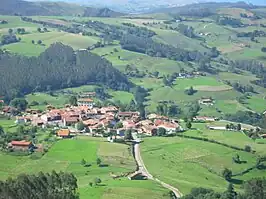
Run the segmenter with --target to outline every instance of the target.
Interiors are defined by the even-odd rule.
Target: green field
[[[58,107],[63,107],[64,104],[68,103],[68,98],[66,95],[58,94],[54,94],[53,96],[45,93],[34,93],[26,96],[26,100],[27,100],[30,106],[31,102],[35,101],[39,103],[39,105],[35,106],[31,106],[31,108],[43,110],[45,110],[47,105],[52,105]]]
[[[2,118],[0,118],[0,126],[3,127],[4,131],[8,132],[12,132],[16,130],[16,126],[15,121],[14,119]]]
[[[255,142],[250,138],[245,135],[244,133],[240,132],[231,131],[219,130],[211,130],[207,129],[206,125],[215,126],[224,126],[231,122],[222,122],[218,121],[220,122],[210,123],[193,123],[193,130],[186,131],[184,134],[196,137],[203,137],[221,142],[221,143],[225,143],[242,148],[243,148],[247,145],[251,146],[256,152],[259,155],[266,154],[265,149],[266,145],[262,144],[259,144]],[[250,127],[251,126],[242,124],[243,127],[250,128]],[[260,140],[259,138],[258,141]]]
[[[186,37],[178,32],[177,31],[154,29],[154,30],[157,34],[154,38],[154,40],[165,44],[173,45],[174,47],[183,48],[189,50],[197,50],[203,52],[207,52],[208,50],[204,47],[201,45],[201,41],[194,39],[193,39]]]
[[[93,52],[104,57],[108,60],[111,61],[113,65],[123,72],[125,71],[126,64],[134,67],[141,71],[145,72],[147,75],[147,72],[153,72],[157,71],[162,75],[172,74],[174,72],[179,72],[181,67],[189,71],[192,69],[188,67],[188,65],[182,62],[178,62],[163,58],[153,57],[144,54],[128,51],[123,49],[122,50],[120,46],[117,45],[113,45],[115,46],[109,46],[102,48],[98,48],[91,51]],[[114,48],[118,50],[118,52],[114,52]]]
[[[117,175],[129,172],[134,171],[136,167],[135,162],[129,150],[130,146],[124,145],[123,144],[109,143],[99,138],[94,139],[92,138],[82,137],[77,139],[63,140],[57,142],[52,147],[41,159],[36,160],[32,160],[28,157],[18,156],[12,156],[0,153],[0,159],[1,163],[0,168],[0,179],[6,179],[9,177],[14,177],[21,173],[36,173],[40,171],[45,172],[50,172],[53,170],[71,172],[77,177],[80,195],[81,199],[96,198],[121,198],[125,197],[130,198],[146,198],[146,194],[151,196],[151,198],[164,198],[164,194],[168,192],[158,185],[150,181],[131,181],[126,178],[124,178],[113,180],[110,175],[111,172]],[[102,186],[96,186],[90,187],[89,183],[94,181],[97,176],[102,180]],[[101,158],[103,164],[108,165],[104,167],[98,167],[96,164],[96,159],[97,157]],[[86,160],[90,167],[85,167],[80,164],[82,159]]]
[[[215,144],[196,140],[174,137],[169,138],[146,138],[141,146],[142,157],[148,170],[157,178],[174,186],[180,189],[181,192],[185,194],[189,192],[194,187],[202,187],[211,188],[220,192],[224,191],[227,186],[227,182],[221,177],[221,173],[224,168],[228,168],[232,169],[233,173],[238,173],[255,164],[256,160],[256,156],[250,153],[237,151],[232,149]],[[237,183],[252,177],[258,177],[265,176],[265,171],[255,169],[246,175],[233,177]],[[232,158],[235,154],[239,154],[239,155],[243,161],[248,161],[244,164],[236,164],[232,162]],[[235,184],[236,188],[240,189],[241,185]]]
[[[98,41],[98,38],[85,36],[74,34],[62,32],[58,32],[53,31],[46,33],[33,33],[19,36],[22,38],[21,42],[5,45],[1,48],[4,48],[11,51],[11,52],[23,54],[29,56],[37,56],[52,44],[56,42],[60,42],[70,46],[76,50],[86,48],[94,44]],[[40,40],[44,43],[42,45],[38,45],[37,42]],[[36,43],[37,44],[31,44],[33,39]]]

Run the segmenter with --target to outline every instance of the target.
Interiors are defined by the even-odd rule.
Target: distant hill
[[[87,7],[84,11],[84,12],[83,16],[86,17],[116,17],[124,15],[125,14],[121,14],[123,13],[113,11],[108,8],[97,9],[95,8]]]
[[[160,12],[161,13],[169,13],[183,15],[189,15],[191,14],[196,16],[198,11],[199,17],[205,17],[214,13],[215,13],[217,9],[224,8],[237,8],[250,9],[254,9],[260,7],[260,6],[255,5],[246,3],[242,1],[242,2],[231,3],[229,2],[214,2],[198,3],[190,4],[182,6],[176,7],[167,8],[159,9],[152,11],[152,13]]]
[[[107,7],[113,10],[125,13],[143,13],[164,8],[168,8],[182,6],[189,4],[197,3],[212,2],[232,2],[236,3],[240,0],[100,0],[102,1],[96,0],[44,0],[47,1],[53,2],[58,1],[62,1],[70,3],[76,3],[81,5],[85,5],[95,7]],[[251,3],[255,5],[266,5],[266,1],[264,0],[242,0],[247,3]],[[43,1],[41,0],[27,0],[30,1]]]
[[[116,17],[122,15],[122,13],[115,12],[107,8],[93,8],[62,2],[42,2],[40,1],[36,2],[32,2],[21,0],[1,0],[0,5],[0,15],[15,15],[32,16],[36,15],[43,16],[74,16],[81,15],[79,16],[101,17]]]

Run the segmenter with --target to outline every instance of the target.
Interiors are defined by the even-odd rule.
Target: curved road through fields
[[[174,193],[177,198],[180,198],[182,195],[182,193],[176,188],[166,183],[165,183],[158,179],[153,177],[149,172],[145,166],[145,165],[141,157],[140,150],[140,145],[141,144],[137,143],[134,145],[135,157],[136,161],[138,165],[139,169],[138,171],[142,173],[143,175],[147,176],[148,179],[155,181],[159,183],[164,187],[170,190]]]

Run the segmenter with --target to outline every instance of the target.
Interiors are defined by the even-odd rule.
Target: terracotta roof
[[[79,101],[77,102],[93,102],[93,100],[89,98],[82,98],[77,100]]]
[[[11,141],[11,145],[14,146],[29,146],[33,143],[29,142],[28,142],[24,140],[22,141]]]
[[[167,128],[177,128],[179,125],[176,123],[164,122],[166,123],[164,123],[160,125],[159,126]]]
[[[68,129],[60,129],[57,133],[58,136],[69,136],[70,132],[70,130]]]
[[[156,126],[161,125],[165,122],[162,120],[157,119],[157,120],[154,121],[154,123]]]
[[[126,116],[139,115],[139,112],[119,112],[118,115],[121,116]]]
[[[78,122],[79,121],[79,117],[74,117],[68,116],[63,118],[66,120],[64,121],[69,122]]]
[[[98,121],[100,120],[90,119],[89,120],[83,121],[84,125],[94,125],[100,122]]]

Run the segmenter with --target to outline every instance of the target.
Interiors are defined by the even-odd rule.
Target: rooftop
[[[78,102],[93,102],[93,99],[87,98],[82,98],[78,99]]]
[[[22,141],[11,141],[11,145],[14,146],[29,146],[33,143],[24,140]]]
[[[69,136],[70,132],[70,130],[68,129],[60,129],[57,133],[58,136]]]

